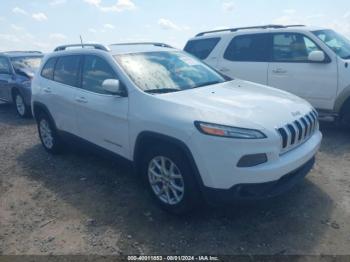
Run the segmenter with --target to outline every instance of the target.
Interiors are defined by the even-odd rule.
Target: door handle
[[[80,103],[87,103],[88,102],[85,97],[76,97],[76,99],[75,100]]]
[[[218,71],[225,73],[225,72],[229,72],[231,70],[227,68],[222,68]]]
[[[272,72],[276,74],[282,74],[287,73],[287,70],[280,68],[276,68],[278,69],[273,69]]]
[[[43,88],[43,91],[46,93],[51,93],[51,89],[46,87],[47,88]]]

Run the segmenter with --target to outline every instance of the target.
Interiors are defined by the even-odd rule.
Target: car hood
[[[284,91],[262,85],[242,80],[234,80],[229,82],[178,92],[161,95],[163,99],[185,106],[196,112],[196,120],[222,124],[231,125],[249,128],[274,128],[279,127],[298,119],[312,110],[311,105],[303,99]]]

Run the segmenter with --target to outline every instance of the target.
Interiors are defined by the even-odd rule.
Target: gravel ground
[[[33,119],[20,120],[9,105],[0,104],[0,254],[97,254],[101,255],[114,254],[222,254],[350,254],[350,133],[339,131],[330,124],[323,124],[321,129],[324,135],[323,145],[317,157],[317,164],[309,176],[290,192],[276,199],[243,205],[238,204],[217,208],[205,206],[196,212],[185,217],[174,217],[157,208],[128,164],[105,156],[98,155],[81,148],[76,148],[61,156],[50,156],[42,149],[37,136],[36,126]]]

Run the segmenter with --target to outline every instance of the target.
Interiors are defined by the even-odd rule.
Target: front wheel
[[[62,143],[60,138],[58,135],[57,131],[54,126],[54,125],[49,117],[45,113],[41,113],[38,118],[37,121],[39,136],[43,146],[46,151],[52,154],[57,154],[62,152]]]
[[[199,200],[199,191],[191,168],[190,167],[188,160],[180,150],[174,149],[169,146],[162,147],[159,147],[149,150],[144,159],[142,168],[142,172],[151,193],[156,202],[165,210],[175,214],[183,214],[193,209]]]
[[[14,103],[17,114],[22,118],[26,118],[30,116],[30,108],[25,104],[23,96],[18,92],[16,91],[14,95]]]

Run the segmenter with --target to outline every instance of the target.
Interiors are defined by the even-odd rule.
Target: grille
[[[311,137],[318,128],[318,113],[314,110],[307,114],[291,123],[289,123],[282,127],[277,129],[277,131],[281,138],[281,142],[282,154],[288,151],[301,144]]]

